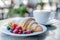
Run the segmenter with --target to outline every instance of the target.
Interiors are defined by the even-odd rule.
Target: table
[[[60,21],[58,19],[57,22],[53,24],[52,25],[52,26],[46,28],[48,28],[47,32],[44,33],[39,35],[27,37],[16,37],[7,35],[0,32],[0,40],[60,40],[59,36],[60,37],[59,33],[60,35]],[[11,19],[7,19],[5,20],[1,21],[3,20],[0,21],[0,25],[4,24],[4,22],[6,22],[10,20]]]

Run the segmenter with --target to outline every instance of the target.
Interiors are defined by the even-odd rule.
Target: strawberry
[[[13,32],[15,34],[22,34],[23,32],[21,26],[16,26],[16,27]]]
[[[22,27],[20,27],[20,30],[22,30]]]
[[[16,29],[21,30],[22,30],[22,27],[21,26],[17,26]]]
[[[19,25],[16,24],[12,24],[12,30],[13,30]]]
[[[13,32],[14,34],[18,34],[19,29],[18,31],[18,29],[14,29]]]
[[[23,34],[23,31],[21,30],[19,30],[18,34]]]
[[[30,35],[31,31],[26,31],[28,35],[29,33]]]

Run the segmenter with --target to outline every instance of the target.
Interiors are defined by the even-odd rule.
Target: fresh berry
[[[35,31],[31,30],[31,34],[32,33]]]
[[[10,29],[10,32],[13,33],[13,31],[14,30]]]
[[[31,32],[32,31],[27,31],[27,34],[30,34]]]
[[[20,30],[22,30],[22,27],[20,27]]]
[[[23,31],[21,30],[19,30],[18,34],[23,34]]]
[[[13,32],[14,34],[18,34],[19,29],[18,31],[18,29],[14,29]]]
[[[7,30],[10,30],[10,28],[11,27],[7,26]]]
[[[25,31],[23,31],[23,34],[27,34],[27,32]]]
[[[17,24],[12,24],[12,29],[14,30],[17,26]]]
[[[17,26],[16,29],[21,30],[23,29],[19,26]]]

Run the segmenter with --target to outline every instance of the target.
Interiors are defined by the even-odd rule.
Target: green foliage
[[[43,8],[46,3],[42,2],[36,4],[41,6],[41,9],[43,9]]]
[[[14,10],[14,8],[9,10],[9,15],[15,14],[19,14],[20,16],[24,17],[24,16],[27,11],[25,6],[20,6],[19,8],[15,8]]]

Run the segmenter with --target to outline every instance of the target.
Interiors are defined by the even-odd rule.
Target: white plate
[[[0,31],[5,34],[13,36],[31,36],[41,34],[47,31],[47,28],[45,26],[41,25],[43,29],[43,31],[41,32],[36,32],[29,34],[17,34],[9,33],[11,32],[7,30],[6,25],[5,25],[1,27],[0,26]]]

